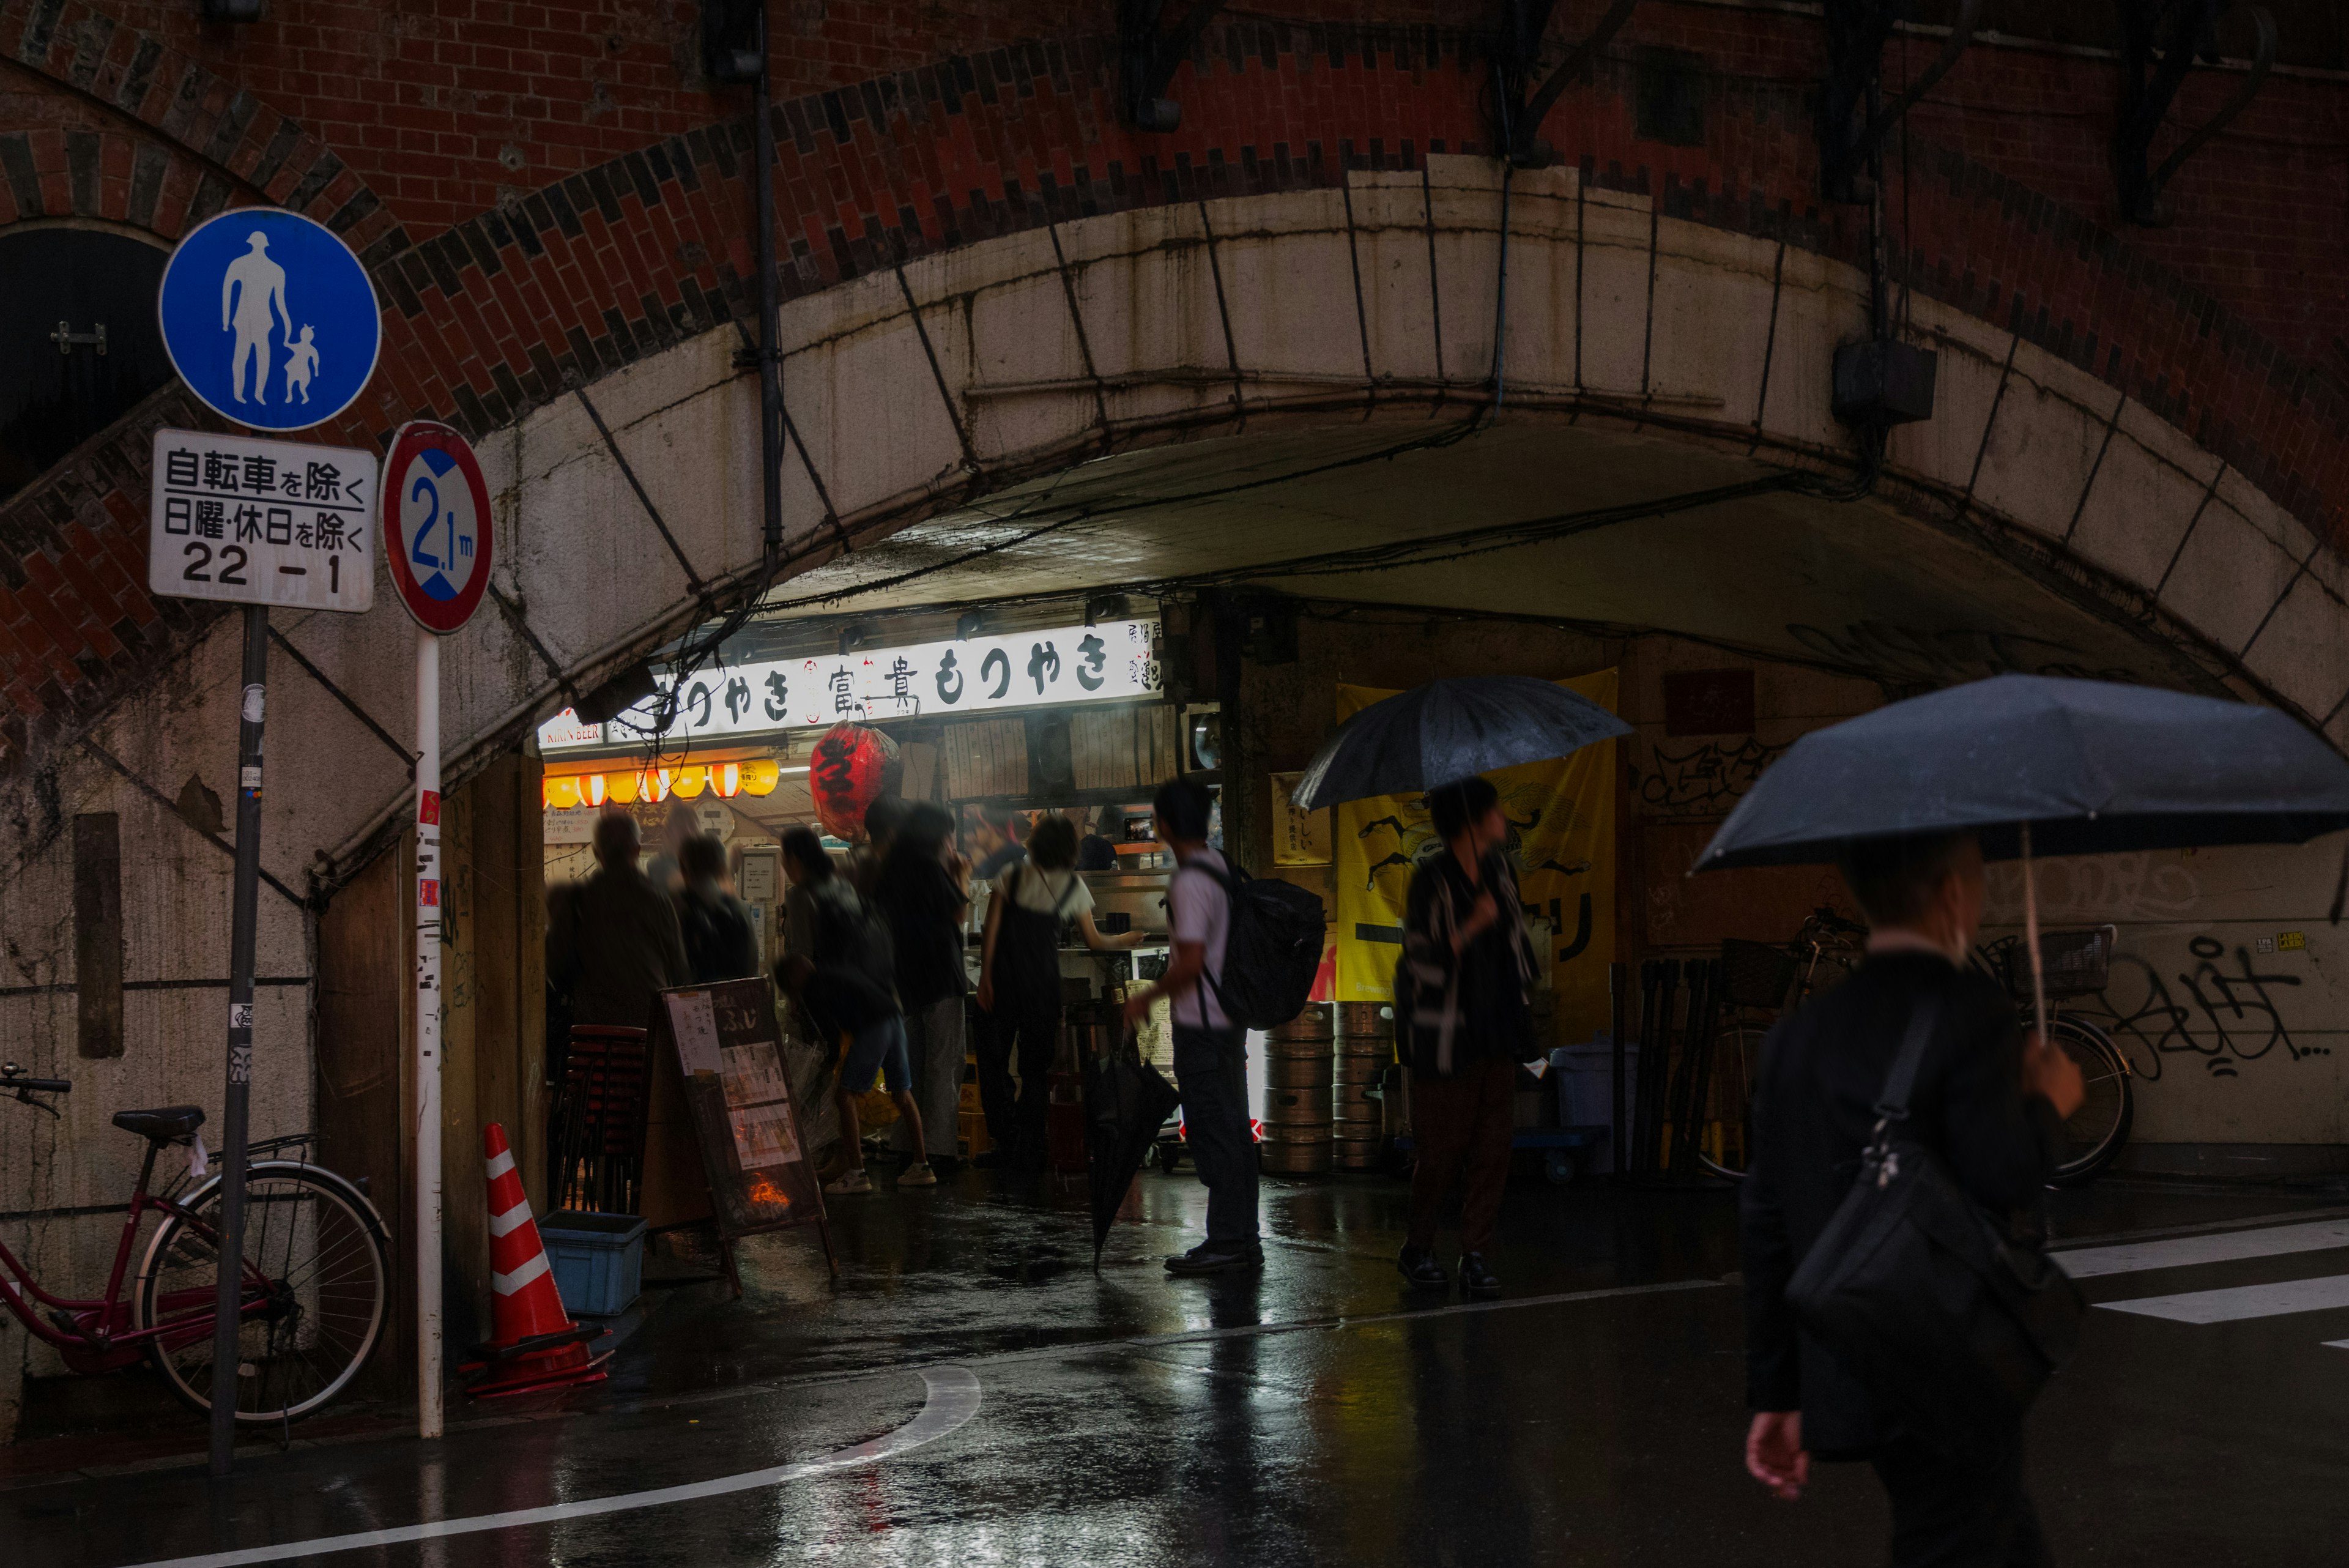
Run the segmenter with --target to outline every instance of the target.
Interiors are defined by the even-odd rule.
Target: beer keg
[[[1312,1055],[1286,1056],[1268,1055],[1265,1065],[1268,1088],[1328,1089],[1334,1080],[1335,1060],[1325,1049]],[[1328,1042],[1314,1043],[1325,1046]]]
[[[1332,1145],[1325,1138],[1318,1142],[1292,1143],[1265,1142],[1258,1147],[1259,1168],[1266,1172],[1279,1174],[1309,1174],[1329,1172],[1332,1164]]]
[[[1294,1019],[1275,1027],[1267,1033],[1269,1043],[1325,1042],[1332,1036],[1334,1009],[1330,1003],[1310,1002]]]
[[[1393,1038],[1393,1010],[1392,1004],[1381,1002],[1347,1002],[1338,1004],[1335,1034],[1339,1036]]]
[[[1381,1163],[1386,1147],[1384,1137],[1375,1137],[1367,1138],[1337,1138],[1330,1145],[1332,1168],[1340,1170],[1365,1170],[1377,1168]]]

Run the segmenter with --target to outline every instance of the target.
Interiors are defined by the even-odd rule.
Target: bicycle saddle
[[[114,1126],[160,1143],[169,1142],[188,1137],[202,1125],[206,1119],[203,1108],[194,1106],[178,1106],[141,1110],[126,1110],[116,1113],[111,1119]]]

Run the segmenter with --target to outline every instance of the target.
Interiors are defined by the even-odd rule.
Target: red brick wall
[[[139,223],[168,237],[227,202],[282,201],[336,226],[370,263],[388,309],[382,365],[367,396],[324,437],[377,443],[403,419],[431,414],[483,431],[610,369],[741,312],[750,262],[745,94],[699,91],[693,5],[439,5],[430,11],[282,4],[278,19],[245,29],[199,26],[188,0],[95,9],[89,0],[0,0],[0,223],[67,213]],[[1089,213],[1337,180],[1349,161],[1410,167],[1430,150],[1472,151],[1487,140],[1478,105],[1486,72],[1467,35],[1394,6],[1392,28],[1236,19],[1216,30],[1174,83],[1185,126],[1173,137],[1136,137],[1117,122],[1107,0],[989,5],[774,0],[786,287],[815,290],[912,253]],[[2058,351],[2182,425],[2301,515],[2337,535],[2349,462],[2349,304],[2337,259],[2349,238],[2340,153],[2349,86],[2302,77],[2271,78],[2256,108],[2172,187],[2182,221],[2158,234],[2114,226],[2102,150],[2110,64],[2056,54],[1978,49],[1915,117],[1907,184],[1893,184],[1894,235],[1916,285]],[[1586,86],[1568,92],[1544,134],[1599,181],[1654,191],[1670,213],[1857,259],[1858,212],[1817,207],[1807,103],[1816,24],[1781,14],[1652,2]],[[144,431],[192,416],[168,394],[0,509],[0,741],[11,763],[178,648],[198,622],[143,594]],[[1704,144],[1670,147],[1635,134],[1632,51],[1652,43],[1694,51],[1708,74]],[[78,526],[112,566],[81,585],[61,576]],[[2189,109],[2219,89],[2198,79]]]

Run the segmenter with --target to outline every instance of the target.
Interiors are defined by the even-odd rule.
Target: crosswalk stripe
[[[2349,1248],[2349,1218],[2140,1242],[2125,1242],[2050,1254],[2075,1280],[2151,1270],[2234,1261],[2338,1248]]]
[[[2099,1303],[2101,1308],[2190,1324],[2204,1324],[2349,1307],[2349,1275],[2334,1275],[2272,1283]]]

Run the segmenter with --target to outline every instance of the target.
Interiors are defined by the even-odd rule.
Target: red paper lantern
[[[839,839],[860,842],[864,836],[864,815],[874,798],[897,789],[904,767],[896,743],[885,732],[862,725],[843,722],[825,732],[816,742],[811,762],[810,786],[819,822],[826,833]]]

